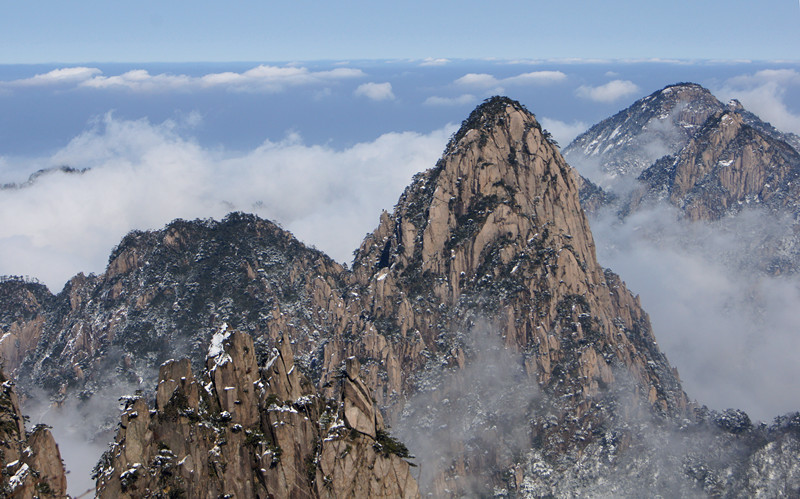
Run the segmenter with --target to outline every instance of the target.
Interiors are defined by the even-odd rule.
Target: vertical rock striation
[[[189,360],[169,361],[161,366],[154,410],[141,398],[129,399],[126,404],[116,441],[96,469],[99,497],[228,497],[247,498],[288,497],[420,497],[407,460],[408,454],[385,446],[385,441],[397,442],[386,434],[386,429],[359,376],[359,364],[349,360],[340,402],[318,396],[308,380],[295,369],[292,350],[287,340],[281,340],[266,365],[258,369],[253,340],[248,334],[223,330],[213,337],[204,374],[199,380],[193,376]]]
[[[60,453],[51,433],[44,425],[36,426],[31,433],[26,433],[17,395],[13,383],[0,372],[0,438],[0,496],[24,499],[37,497],[44,498],[50,497],[59,498],[66,497],[66,476]]]
[[[437,167],[419,175],[401,197],[392,215],[383,214],[380,226],[364,242],[356,255],[353,271],[363,287],[371,290],[365,303],[374,323],[386,325],[381,332],[390,337],[420,336],[429,352],[456,366],[463,361],[458,343],[444,345],[460,331],[468,331],[479,316],[488,319],[506,347],[524,353],[526,370],[536,382],[558,394],[573,394],[584,405],[604,387],[613,386],[618,368],[630,374],[649,403],[665,413],[678,414],[686,408],[686,398],[664,356],[656,347],[645,312],[616,276],[597,264],[591,230],[580,206],[575,175],[533,117],[518,102],[495,97],[476,109],[451,141]]]

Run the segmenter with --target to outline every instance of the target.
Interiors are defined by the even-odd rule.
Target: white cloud
[[[2,82],[2,85],[9,86],[28,87],[73,84],[82,82],[102,73],[100,69],[96,68],[82,67],[72,67],[56,69],[46,73],[36,75],[30,78],[14,80],[6,82]]]
[[[428,57],[423,60],[420,64],[420,66],[440,66],[448,64],[451,60],[444,58],[434,58]]]
[[[454,97],[446,97],[432,96],[427,98],[423,103],[424,105],[441,106],[455,106],[466,105],[474,103],[477,99],[473,94],[464,94]]]
[[[313,244],[341,262],[347,262],[365,234],[376,226],[381,209],[390,209],[414,173],[433,167],[455,127],[451,126],[425,135],[411,132],[385,134],[370,142],[360,143],[342,151],[319,145],[305,145],[295,134],[279,142],[268,141],[250,152],[238,153],[206,149],[185,135],[185,125],[168,122],[154,125],[146,121],[119,121],[109,115],[45,161],[52,166],[69,165],[77,169],[91,168],[83,174],[56,172],[41,177],[30,187],[0,191],[0,274],[37,276],[56,292],[76,272],[102,272],[111,249],[131,229],[157,229],[175,218],[220,217],[233,210],[248,211],[279,222],[309,244]],[[45,159],[32,158],[30,172],[39,167]]]
[[[392,100],[396,98],[392,90],[392,86],[390,82],[379,83],[370,82],[359,85],[353,95],[366,97],[375,101]]]
[[[122,89],[139,92],[165,92],[179,90],[222,88],[234,91],[255,92],[279,92],[289,87],[318,84],[326,84],[340,80],[356,78],[365,76],[362,70],[342,67],[324,71],[312,71],[307,68],[293,65],[279,66],[260,65],[240,73],[233,72],[211,73],[197,77],[187,75],[163,73],[151,75],[147,70],[139,69],[131,70],[119,75],[105,76],[98,68],[69,68],[57,69],[31,78],[0,82],[0,86],[12,87],[19,86],[39,86],[72,84],[80,87],[100,89]]]
[[[566,74],[560,71],[534,71],[506,78],[499,79],[490,74],[484,73],[469,73],[455,80],[454,83],[458,85],[479,88],[484,88],[495,87],[505,85],[537,85],[553,83],[563,81],[567,78]]]
[[[560,71],[536,71],[521,74],[513,77],[506,78],[501,80],[501,84],[512,85],[545,84],[559,82],[566,80],[566,74]]]
[[[458,85],[478,87],[487,87],[494,86],[499,84],[499,80],[490,74],[482,73],[469,73],[455,80],[454,83]]]
[[[100,89],[109,88],[123,88],[135,91],[165,91],[181,89],[185,89],[191,86],[197,86],[197,80],[185,75],[177,75],[163,74],[151,75],[148,71],[141,69],[129,71],[121,75],[108,77],[99,75],[92,78],[80,82],[80,86]]]
[[[588,126],[585,122],[579,121],[574,121],[573,123],[569,124],[560,120],[543,117],[539,120],[544,128],[549,131],[556,140],[562,147],[566,147],[571,141],[581,133],[587,130]]]
[[[748,109],[781,130],[800,134],[800,114],[794,113],[784,104],[784,96],[789,89],[796,93],[800,84],[800,71],[784,69],[782,70],[763,70],[751,75],[743,75],[732,78],[726,81],[722,88],[716,89],[715,93],[724,99],[737,98]]]
[[[576,94],[580,97],[600,102],[608,103],[613,102],[621,98],[634,94],[639,91],[639,86],[628,80],[614,80],[605,84],[595,87],[583,85],[576,90]]]

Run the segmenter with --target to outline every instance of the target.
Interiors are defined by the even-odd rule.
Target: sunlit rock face
[[[217,497],[225,495],[244,498],[291,497],[355,497],[418,498],[419,492],[408,463],[406,449],[390,436],[360,377],[360,365],[356,359],[349,359],[339,400],[327,399],[318,395],[309,381],[295,368],[292,349],[287,340],[281,340],[264,367],[258,368],[252,337],[242,332],[222,331],[214,337],[206,368],[199,379],[194,377],[188,360],[168,362],[161,366],[155,409],[151,409],[143,398],[128,399],[116,440],[96,470],[99,497]]]
[[[640,196],[633,200],[630,210],[635,210],[639,203],[661,198],[680,208],[690,220],[717,220],[750,207],[763,207],[773,212],[800,213],[800,154],[787,143],[773,138],[748,124],[743,116],[729,109],[713,114],[698,132],[676,155],[664,157],[642,173],[640,179],[646,186]]]
[[[0,438],[0,495],[4,497],[26,498],[41,497],[64,497],[66,493],[66,475],[58,447],[48,428],[43,425],[38,425],[30,432],[26,432],[23,416],[20,409],[18,397],[12,381],[6,379],[0,371]]]

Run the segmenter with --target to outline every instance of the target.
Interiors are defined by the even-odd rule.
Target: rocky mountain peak
[[[782,132],[749,111],[736,99],[730,100],[726,106],[707,89],[695,83],[680,83],[668,86],[634,102],[631,106],[598,123],[579,136],[563,150],[568,161],[590,180],[603,189],[624,198],[639,175],[666,155],[676,156],[693,138],[708,130],[707,125],[718,123],[720,112],[727,111],[727,115],[736,125],[744,124],[772,139],[784,142],[796,150],[800,150],[800,137],[794,134]],[[586,206],[593,209],[598,202],[613,201],[614,195],[598,195],[596,191],[588,188],[581,198],[590,202]]]
[[[728,103],[726,108],[735,112],[739,112],[744,110],[744,107],[738,99],[731,99]]]
[[[710,116],[697,133],[677,155],[663,157],[639,176],[647,188],[644,199],[656,199],[664,197],[677,206],[691,219],[717,220],[728,214],[737,212],[749,205],[763,205],[771,209],[795,212],[800,208],[800,190],[796,184],[800,173],[800,154],[786,142],[778,139],[750,124],[747,114],[734,105]],[[642,201],[636,197],[631,204],[635,207]]]
[[[537,381],[560,391],[572,385],[587,397],[614,382],[612,365],[621,362],[646,384],[644,398],[666,411],[681,411],[687,401],[662,354],[646,342],[637,346],[617,334],[618,327],[636,329],[638,337],[650,335],[647,319],[637,303],[613,274],[608,273],[596,262],[594,242],[585,216],[580,207],[575,175],[531,113],[509,98],[492,98],[475,111],[454,136],[436,167],[418,175],[401,197],[393,214],[383,213],[379,227],[365,239],[354,260],[355,275],[372,297],[367,305],[375,322],[386,325],[384,335],[418,333],[429,350],[434,346],[446,364],[463,365],[465,352],[456,338],[472,328],[480,315],[489,320],[506,346],[529,354],[527,370]],[[597,334],[577,350],[566,346],[574,340]],[[611,355],[611,344],[625,343],[623,361],[618,349]],[[660,378],[651,394],[650,376]],[[588,375],[578,375],[579,365],[583,363]],[[604,344],[609,344],[609,357],[601,353]]]
[[[34,497],[65,497],[66,489],[66,474],[58,446],[46,425],[38,425],[30,432],[26,432],[23,416],[20,409],[19,400],[12,381],[6,379],[4,373],[0,370],[0,496],[25,498]]]
[[[581,425],[602,425],[594,410],[619,389],[630,392],[642,409],[650,408],[661,414],[683,414],[688,404],[676,376],[654,341],[647,316],[617,276],[598,265],[592,234],[580,205],[576,176],[532,114],[511,99],[493,97],[473,112],[450,142],[437,166],[416,176],[391,213],[382,213],[378,228],[366,237],[356,254],[353,266],[362,318],[367,316],[401,364],[401,394],[432,390],[435,406],[448,390],[439,388],[450,373],[481,371],[480,352],[494,345],[512,352],[506,362],[518,367],[531,388],[542,389],[556,422],[578,417]],[[495,437],[490,443],[481,440],[485,428],[470,421],[467,450],[461,448],[450,468],[463,478],[437,476],[435,491],[443,494],[445,489],[469,493],[463,480],[480,469],[505,467],[518,441]],[[479,394],[462,394],[465,406],[455,409],[466,413],[488,413],[496,409],[483,406]],[[539,438],[572,439],[566,435],[556,435],[559,425],[541,420],[530,428]],[[396,410],[387,411],[395,426],[405,424]],[[372,371],[390,364],[368,362]],[[493,458],[480,457],[489,445]],[[584,444],[576,441],[563,445],[578,448]]]
[[[684,146],[707,118],[725,106],[705,88],[695,83],[678,83],[666,87],[638,100],[627,108],[595,125],[579,136],[564,150],[564,154],[570,163],[589,176],[591,180],[605,188],[613,186],[621,178],[638,175],[660,157]]]
[[[548,218],[557,211],[560,215],[558,223],[565,233],[575,232],[580,237],[587,232],[587,227],[573,217],[581,211],[578,205],[569,205],[569,197],[562,198],[561,193],[574,189],[572,173],[532,114],[516,101],[503,97],[495,97],[488,100],[474,111],[450,141],[444,155],[435,168],[417,176],[411,186],[403,193],[396,209],[400,216],[402,234],[394,239],[395,249],[385,246],[375,253],[370,238],[363,244],[356,259],[358,265],[370,269],[387,267],[398,262],[406,265],[417,256],[422,258],[423,271],[443,272],[443,264],[462,243],[468,244],[477,237],[477,246],[472,247],[464,269],[470,275],[476,272],[486,243],[501,236],[513,239],[524,239],[532,226],[516,217],[519,212],[532,219],[540,215]],[[384,216],[378,232],[382,240],[398,219]],[[485,226],[490,232],[480,232]]]

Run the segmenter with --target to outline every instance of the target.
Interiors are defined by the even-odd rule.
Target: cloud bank
[[[455,80],[453,83],[459,86],[470,87],[478,89],[489,89],[495,87],[531,85],[540,85],[560,82],[567,79],[567,75],[560,71],[533,71],[506,78],[499,79],[490,74],[484,73],[469,73]]]
[[[743,409],[756,419],[770,421],[774,416],[796,410],[800,394],[796,381],[800,375],[800,365],[796,361],[796,352],[800,350],[800,317],[795,313],[800,299],[800,277],[769,277],[756,268],[753,256],[761,250],[765,239],[792,233],[792,221],[754,210],[720,222],[684,222],[675,209],[663,205],[653,209],[635,213],[622,222],[612,214],[591,220],[599,261],[619,274],[634,292],[640,294],[643,307],[650,316],[659,345],[678,370],[689,397],[718,410],[733,408]]]
[[[604,103],[610,103],[631,95],[639,91],[639,86],[628,80],[613,80],[605,84],[597,86],[592,86],[582,85],[576,89],[576,95],[582,98]]]
[[[714,90],[723,99],[737,98],[749,110],[753,112],[779,129],[785,131],[800,134],[800,115],[791,112],[783,101],[788,90],[795,92],[800,91],[800,72],[790,69],[781,69],[779,70],[763,70],[750,75],[743,75],[732,78],[726,81],[721,88]]]
[[[131,229],[157,229],[175,218],[221,217],[233,210],[249,211],[282,224],[304,242],[315,245],[341,262],[350,262],[352,252],[377,223],[381,209],[389,209],[415,173],[434,166],[454,126],[423,134],[411,132],[385,134],[372,141],[339,150],[319,145],[307,145],[295,134],[277,142],[266,141],[256,149],[239,153],[206,149],[185,134],[186,126],[169,121],[156,125],[144,120],[124,121],[108,115],[49,158],[31,159],[32,170],[44,163],[56,167],[64,165],[87,171],[69,173],[58,170],[38,177],[30,186],[0,190],[0,274],[29,275],[45,282],[54,291],[59,291],[67,279],[78,272],[103,272],[111,248]]]
[[[392,86],[390,82],[378,83],[370,82],[359,85],[354,92],[354,96],[362,96],[374,101],[394,100],[395,96],[392,90]]]
[[[233,91],[276,93],[291,87],[329,83],[343,80],[364,77],[365,73],[359,69],[341,67],[322,71],[312,71],[305,67],[260,65],[241,73],[233,72],[210,73],[200,76],[164,73],[152,74],[143,69],[134,69],[118,75],[106,76],[99,68],[78,67],[58,69],[29,78],[0,82],[0,88],[55,86],[67,86],[75,88],[112,89],[119,89],[137,92],[164,92],[180,90],[189,90],[223,88]]]
[[[419,66],[442,66],[452,62],[448,59],[444,58],[434,58],[428,57],[423,59]]]

